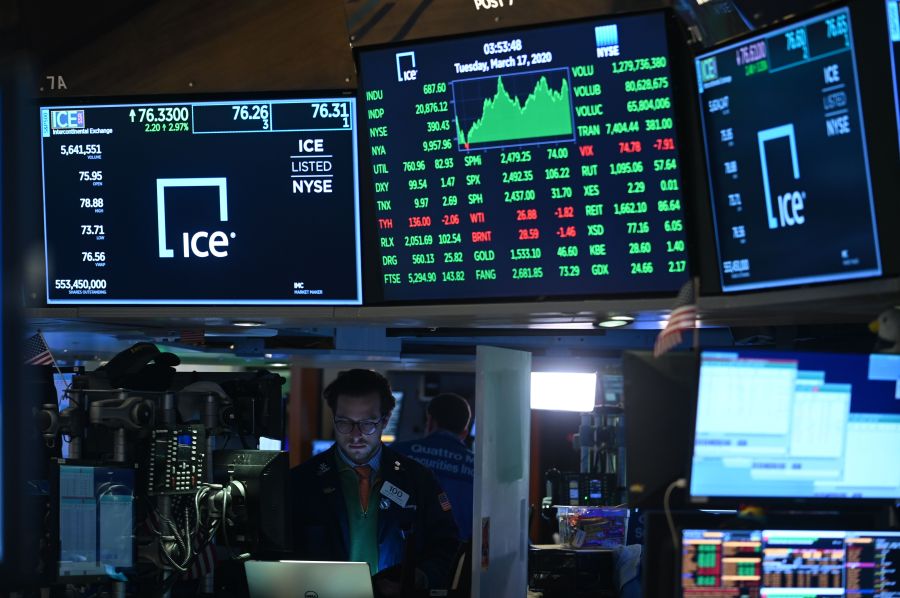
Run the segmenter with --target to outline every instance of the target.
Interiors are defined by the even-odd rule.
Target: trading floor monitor
[[[880,354],[839,354],[800,352],[708,351],[702,352],[690,486],[691,499],[698,503],[725,502],[733,506],[741,499],[823,501],[891,501],[900,497],[900,467],[895,467],[900,446],[900,355]]]
[[[307,95],[290,97],[235,97],[225,100],[191,97],[163,103],[148,97],[45,104],[40,109],[47,304],[95,304],[356,305],[362,302],[357,181],[356,99],[348,94]]]
[[[65,464],[58,467],[58,498],[56,508],[58,519],[58,578],[62,581],[75,581],[85,578],[106,578],[117,571],[130,569],[134,564],[134,508],[134,470],[124,467]]]
[[[721,597],[750,598],[792,596],[815,598],[830,596],[867,596],[882,598],[897,596],[900,590],[900,531],[884,531],[733,529],[683,529],[681,533],[681,594],[682,598]]]
[[[555,297],[672,294],[689,278],[677,114],[678,83],[675,79],[666,12],[650,12],[359,49],[361,124],[364,128],[366,171],[363,177],[364,230],[377,261],[367,271],[371,300],[388,302],[523,299]]]
[[[883,272],[876,222],[875,203],[866,130],[879,124],[864,120],[862,93],[857,70],[857,57],[849,8],[840,8],[759,33],[699,55],[695,60],[722,290],[729,292],[877,277]]]

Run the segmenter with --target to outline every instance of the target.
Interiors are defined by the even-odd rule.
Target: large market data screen
[[[696,61],[722,286],[725,292],[880,276],[881,267],[849,11],[841,8],[700,56]]]
[[[387,301],[657,293],[676,291],[688,277],[677,136],[664,15],[651,14],[360,51],[363,128],[372,182],[373,219],[365,224],[375,229],[381,253],[379,284]]]
[[[324,97],[297,99],[55,106],[41,108],[44,209],[48,303],[115,304],[360,304],[361,300],[355,97]]]

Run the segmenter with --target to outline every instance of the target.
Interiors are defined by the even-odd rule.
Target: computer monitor
[[[887,500],[900,498],[900,467],[886,467],[900,452],[900,354],[838,354],[799,352],[703,351],[701,361],[690,485],[690,495],[695,502],[724,501],[734,504],[739,499],[781,499],[823,500],[862,499]]]
[[[56,480],[55,495],[58,549],[58,562],[57,575],[59,580],[75,582],[84,578],[106,578],[117,571],[132,569],[134,565],[134,470],[126,467],[99,465],[84,465],[71,463],[58,465]]]
[[[46,268],[46,300],[48,304],[83,304],[358,305],[362,302],[357,180],[356,98],[346,93],[316,94],[289,97],[235,97],[215,101],[194,96],[175,102],[139,97],[41,105],[40,122]]]
[[[292,598],[302,596],[306,598],[373,598],[373,592],[371,575],[366,562],[290,561],[246,561],[245,566],[250,598]]]
[[[673,80],[667,12],[652,12],[359,49],[360,107],[368,171],[364,176],[364,225],[373,257],[366,288],[372,302],[459,301],[591,296],[673,294],[688,278],[679,139],[676,120],[677,81]]]
[[[753,598],[783,596],[896,596],[900,586],[900,531],[888,531],[745,529],[682,529],[681,534],[681,597],[686,598],[725,596]]]
[[[291,507],[288,492],[289,461],[287,452],[258,450],[219,450],[213,452],[213,478],[216,483],[226,485],[233,481],[241,482],[244,495],[240,501],[235,500],[233,515],[229,516],[230,522],[218,533],[227,535],[231,545],[256,553],[283,552],[292,549]]]
[[[672,352],[656,358],[649,352],[625,352],[622,361],[624,387],[626,480],[629,506],[643,508],[661,507],[665,490],[674,481],[689,475],[692,442],[691,431],[697,388],[699,358],[695,353]],[[686,495],[682,490],[672,496],[673,504],[682,504]]]
[[[695,61],[722,291],[730,292],[878,277],[883,271],[876,221],[873,187],[865,129],[878,124],[865,122],[849,8],[839,8],[768,30],[698,55]]]

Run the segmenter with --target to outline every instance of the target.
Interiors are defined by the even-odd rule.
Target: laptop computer
[[[251,598],[373,598],[373,590],[368,563],[361,562],[288,561],[246,561],[245,569]]]

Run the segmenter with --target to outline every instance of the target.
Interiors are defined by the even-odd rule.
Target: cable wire
[[[665,490],[663,505],[674,549],[677,553],[680,543],[676,533],[676,529],[674,523],[670,507],[670,500],[672,491],[676,488],[684,488],[688,485],[684,478],[679,478],[671,483]]]

